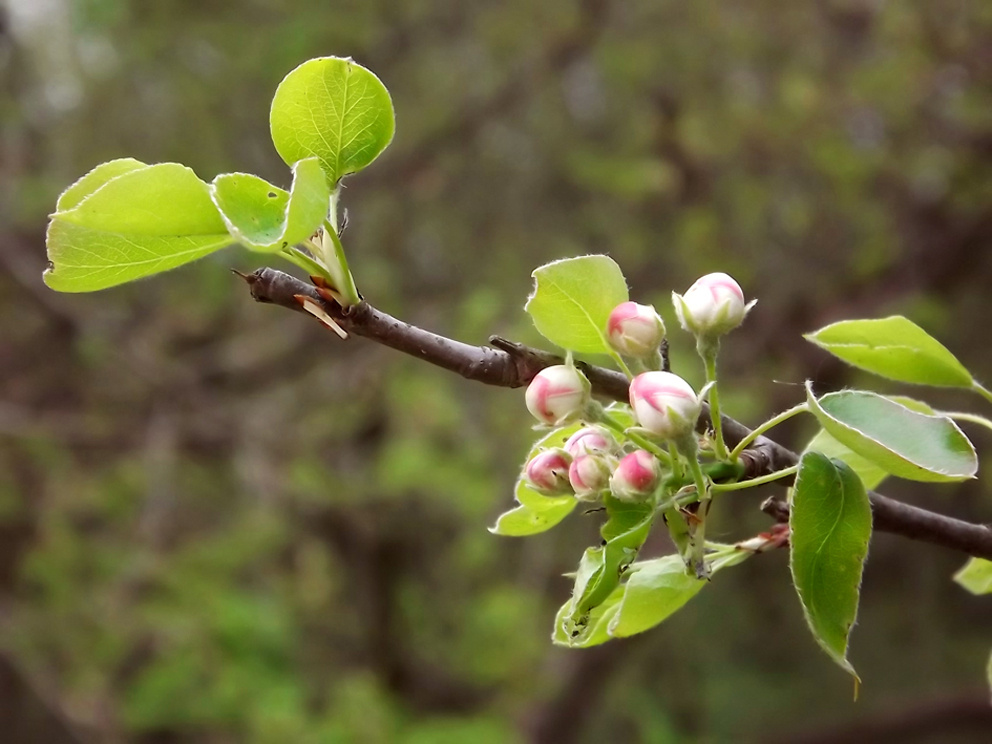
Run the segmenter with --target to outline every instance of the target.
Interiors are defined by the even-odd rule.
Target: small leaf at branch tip
[[[349,334],[332,318],[312,299],[303,295],[294,295],[294,298],[299,302],[303,309],[315,317],[324,325],[332,330],[343,339],[347,339]]]

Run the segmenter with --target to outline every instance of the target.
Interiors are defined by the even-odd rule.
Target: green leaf
[[[863,391],[845,391],[827,394],[816,400],[807,382],[807,402],[822,427],[839,442],[893,475],[912,480],[934,482],[957,481],[973,477],[977,469],[977,456],[971,443],[952,420],[946,417],[921,413],[880,395]]]
[[[270,112],[270,130],[276,150],[289,165],[313,156],[318,157],[328,182],[333,188],[343,176],[360,171],[374,161],[392,140],[395,127],[393,106],[387,89],[373,73],[347,58],[323,57],[304,62],[285,77],[276,90]]]
[[[45,283],[54,290],[69,292],[94,291],[165,271],[195,260],[230,244],[231,240],[218,211],[210,199],[208,188],[189,168],[172,163],[130,168],[135,163],[121,163],[113,168],[99,167],[79,181],[58,201],[63,207],[52,216],[46,239],[51,266],[44,274]],[[110,178],[115,169],[124,171]]]
[[[857,678],[856,673],[846,657],[849,634],[856,620],[861,579],[872,527],[871,509],[865,488],[857,474],[841,460],[832,460],[819,452],[806,452],[801,459],[794,489],[790,517],[791,571],[810,629],[821,647],[844,669]]]
[[[188,236],[226,233],[226,228],[218,210],[211,200],[208,185],[200,180],[190,168],[175,163],[162,163],[132,170],[110,179],[71,209],[58,211],[52,215],[54,219],[95,230],[132,235],[163,236]]]
[[[804,452],[814,451],[819,452],[833,459],[843,460],[861,479],[866,489],[871,490],[875,489],[890,474],[886,470],[842,444],[825,430],[821,428],[805,447]]]
[[[852,365],[884,377],[903,382],[936,386],[959,387],[971,387],[973,382],[971,375],[949,350],[911,321],[901,315],[882,319],[841,321],[804,336],[810,341]]]
[[[583,353],[611,353],[605,335],[608,316],[617,305],[628,300],[627,285],[619,266],[607,256],[591,255],[552,262],[534,270],[535,287],[525,306],[539,332],[551,342],[565,349]]]
[[[217,175],[210,188],[211,196],[222,216],[232,237],[250,249],[263,252],[275,252],[304,241],[316,232],[326,218],[329,205],[330,191],[317,158],[310,158],[297,162],[293,169],[294,177],[291,193],[287,192],[254,175],[238,173]]]
[[[979,595],[992,593],[992,561],[976,557],[969,560],[954,576],[954,581],[973,594]]]
[[[708,583],[687,574],[685,564],[681,556],[676,553],[657,559],[638,563],[629,578],[621,601],[608,627],[608,633],[614,637],[625,637],[642,632],[662,622],[681,608]]]
[[[145,163],[132,158],[122,158],[100,164],[67,188],[60,196],[57,202],[56,211],[67,211],[74,208],[84,199],[110,180],[125,173],[148,167]]]
[[[516,486],[516,497],[521,505],[501,514],[496,523],[490,530],[493,534],[518,537],[542,533],[554,527],[574,510],[578,502],[572,495],[554,496],[545,496],[531,489],[521,479]]]
[[[574,648],[586,648],[601,644],[612,639],[608,632],[608,628],[616,613],[624,591],[623,587],[618,586],[604,601],[590,611],[587,621],[583,626],[566,625],[572,609],[572,600],[565,602],[556,615],[552,639],[554,644]]]
[[[571,609],[564,621],[565,632],[571,637],[589,625],[592,610],[606,600],[619,585],[623,575],[636,556],[648,535],[654,518],[653,508],[648,504],[629,504],[607,496],[605,500],[606,508],[610,518],[601,530],[606,545],[585,550],[577,572],[571,600]]]

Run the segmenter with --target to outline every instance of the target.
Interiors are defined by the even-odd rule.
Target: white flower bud
[[[528,410],[542,423],[550,425],[562,425],[579,419],[589,403],[591,388],[590,384],[583,374],[573,367],[566,365],[554,365],[541,370],[533,379],[527,389],[525,399]]]
[[[529,486],[539,493],[550,496],[571,493],[572,491],[569,481],[569,470],[572,460],[571,456],[561,448],[554,448],[541,451],[527,462],[524,471],[524,479]]]
[[[755,301],[746,304],[742,289],[734,279],[725,273],[711,273],[700,278],[682,295],[673,292],[673,304],[681,325],[685,330],[697,336],[714,337],[725,334],[740,325]]]
[[[641,501],[652,493],[658,485],[661,475],[661,469],[658,460],[649,452],[642,450],[638,450],[624,457],[617,466],[610,481],[610,488],[615,498],[624,501],[632,502]]]
[[[620,304],[611,312],[607,325],[607,336],[610,346],[620,354],[640,358],[644,358],[656,353],[666,333],[664,322],[653,306],[644,305],[629,301]]]
[[[608,488],[613,467],[617,463],[613,459],[599,455],[589,454],[576,457],[572,462],[568,472],[569,481],[575,493],[576,498],[583,500],[595,500],[601,492]]]
[[[590,454],[610,454],[616,452],[619,446],[615,438],[607,429],[599,426],[590,426],[578,430],[565,443],[564,448],[573,458]]]
[[[669,440],[678,440],[693,431],[701,409],[701,403],[690,385],[682,378],[672,373],[660,371],[652,371],[638,375],[631,383],[629,391],[630,402],[638,422],[643,427],[656,435]]]

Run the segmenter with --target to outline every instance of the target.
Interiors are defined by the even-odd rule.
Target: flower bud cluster
[[[628,501],[644,500],[657,488],[662,476],[660,464],[655,457],[646,451],[640,450],[625,455],[615,437],[605,428],[598,426],[587,426],[574,433],[561,448],[549,448],[540,451],[525,465],[523,476],[525,482],[537,492],[550,496],[572,494],[580,501],[596,501],[605,493],[612,492],[615,498]]]

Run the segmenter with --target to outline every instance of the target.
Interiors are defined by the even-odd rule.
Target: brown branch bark
[[[364,302],[345,310],[325,297],[314,287],[292,276],[270,268],[264,268],[244,277],[254,299],[302,312],[301,297],[313,301],[349,333],[366,338],[454,372],[468,379],[491,385],[510,388],[525,386],[542,368],[563,362],[561,357],[495,337],[490,339],[491,346],[478,346],[462,343],[400,321]],[[953,549],[974,556],[992,560],[992,529],[926,510],[871,492],[874,529]],[[762,435],[742,454],[746,477],[755,477],[797,464],[798,454]],[[627,401],[628,381],[621,373],[586,364],[581,364],[596,394],[616,400]],[[722,416],[724,434],[732,447],[751,432],[747,427],[731,418]],[[771,499],[762,508],[781,522],[788,519],[787,505]],[[709,417],[705,409],[699,420],[704,427]]]

